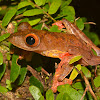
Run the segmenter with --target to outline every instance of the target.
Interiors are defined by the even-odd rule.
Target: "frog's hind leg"
[[[78,55],[71,55],[69,56],[63,56],[60,63],[59,63],[55,72],[55,74],[53,78],[53,83],[51,89],[54,91],[52,92],[56,92],[57,91],[57,87],[60,85],[67,84],[72,84],[72,80],[70,79],[65,78],[72,70],[73,69],[73,65],[68,63],[71,61],[70,60],[76,56]]]
[[[73,65],[71,64],[66,64],[68,65],[64,64],[62,67],[62,69],[60,71],[61,74],[60,75],[58,78],[58,81],[61,81],[59,82],[63,81],[66,76],[68,76],[68,74],[72,71],[73,67]],[[70,84],[70,83],[69,82],[69,84]]]
[[[53,83],[51,88],[55,94],[56,91],[57,93],[57,87],[61,85],[68,84],[72,85],[70,84],[72,84],[72,80],[70,79],[65,78],[71,71],[73,67],[72,66],[72,65],[67,64],[69,65],[64,64],[61,69],[61,66],[60,69],[58,64],[58,68],[56,70],[55,74],[53,78]]]
[[[95,56],[95,55],[89,60],[87,60],[88,64],[93,66],[98,65],[100,64],[100,56]]]

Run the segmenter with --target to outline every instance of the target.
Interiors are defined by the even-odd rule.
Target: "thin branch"
[[[86,84],[88,88],[88,89],[93,97],[95,99],[93,100],[97,100],[97,98],[94,93],[90,85],[88,80],[85,75],[84,75],[82,71],[80,71],[82,77],[83,77]]]
[[[45,80],[41,78],[43,77],[39,76],[38,72],[31,67],[32,66],[27,65],[27,70],[29,70],[33,76],[37,78],[42,84],[45,90],[46,88],[47,90],[47,87],[45,83]]]
[[[95,100],[97,100],[97,98],[94,93],[88,80],[85,75],[84,75],[82,71],[79,71],[75,66],[74,68],[78,71],[76,72],[80,73],[83,78],[85,82],[86,86],[90,92],[94,99]]]
[[[88,87],[86,87],[84,92],[80,100],[84,100],[83,99],[85,95],[88,90]]]
[[[34,4],[36,8],[37,6],[38,9],[42,9],[45,14],[49,17],[55,22],[57,21],[50,15],[46,12],[40,7],[38,5]]]

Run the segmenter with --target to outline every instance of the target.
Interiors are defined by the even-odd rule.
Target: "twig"
[[[75,66],[74,68],[78,71],[76,72],[80,73],[83,78],[85,82],[86,86],[90,92],[94,99],[95,100],[97,100],[97,98],[94,93],[92,89],[88,80],[85,75],[84,75],[82,71],[79,71]]]
[[[97,77],[97,73],[96,75],[97,70],[97,66],[95,66],[95,72],[94,70],[95,77]]]
[[[44,81],[41,76],[39,76],[37,71],[32,68],[31,66],[27,65],[27,70],[29,70],[33,76],[37,78],[42,84],[45,90],[46,88],[47,90],[47,87],[45,83],[45,79]]]
[[[43,10],[43,12],[55,22],[56,22],[56,20],[46,12],[40,7],[38,5],[34,4],[35,6],[36,7]]]
[[[41,71],[48,76],[50,76],[50,74],[43,68],[41,68]]]
[[[92,22],[86,22],[83,24],[91,24],[96,25],[96,23]]]
[[[90,85],[88,80],[85,75],[84,75],[82,71],[80,71],[82,77],[83,77],[86,84],[88,88],[88,89],[93,97],[95,99],[93,100],[97,100],[97,98],[94,93]]]
[[[84,100],[83,99],[88,89],[88,87],[86,87],[84,92],[80,100]]]

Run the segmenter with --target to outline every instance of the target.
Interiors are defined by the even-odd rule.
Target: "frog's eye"
[[[39,45],[39,41],[40,41],[38,36],[33,33],[31,34],[26,35],[25,40],[26,38],[26,44],[31,47],[34,47]]]

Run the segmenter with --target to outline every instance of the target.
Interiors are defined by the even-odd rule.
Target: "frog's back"
[[[45,44],[46,47],[51,50],[55,49],[60,50],[65,52],[66,51],[67,51],[68,46],[73,46],[86,49],[87,51],[87,45],[86,47],[85,43],[83,43],[73,34],[60,33],[54,32],[43,31],[39,30],[40,31],[35,30],[34,32],[40,37],[40,41],[45,43],[42,44]]]

